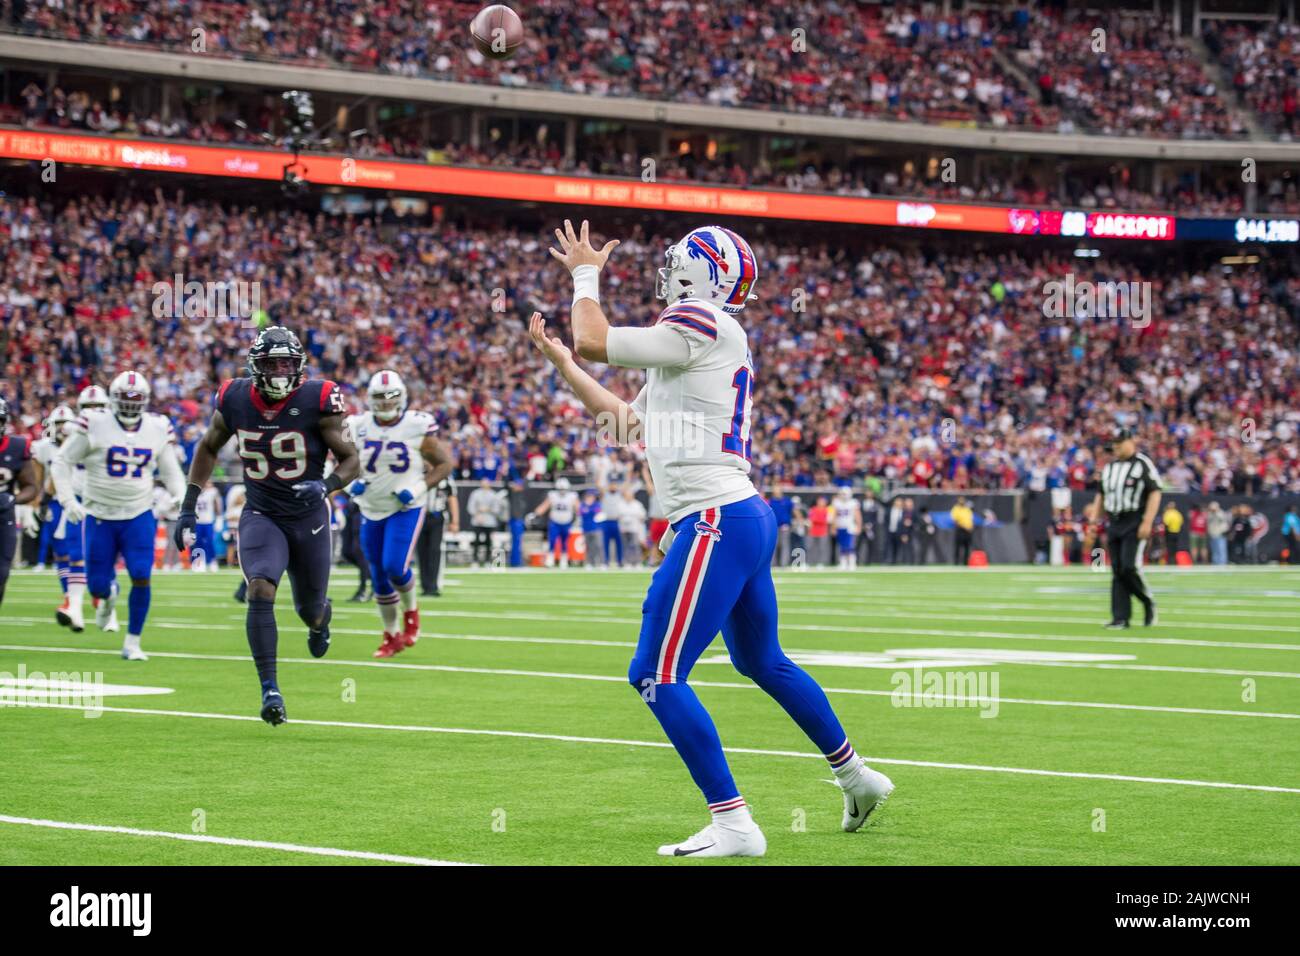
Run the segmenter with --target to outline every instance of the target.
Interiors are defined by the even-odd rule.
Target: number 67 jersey
[[[295,518],[319,510],[320,501],[299,500],[292,489],[296,483],[323,478],[328,451],[320,430],[321,418],[342,414],[345,410],[341,393],[333,381],[309,380],[278,402],[269,402],[258,392],[249,377],[226,381],[217,392],[216,408],[236,441],[243,468],[247,510],[272,517]]]
[[[751,469],[751,418],[754,371],[745,330],[734,317],[704,300],[686,297],[666,307],[655,324],[668,327],[681,334],[690,347],[690,357],[683,366],[648,368],[646,384],[630,405],[641,424],[647,459],[660,503],[671,523],[697,511],[743,500],[757,494],[748,476]]]
[[[184,493],[184,479],[177,456],[173,426],[164,415],[145,412],[134,430],[124,427],[109,409],[95,409],[86,411],[67,426],[67,438],[56,455],[70,467],[84,465],[84,490],[81,495],[86,511],[97,519],[108,521],[130,520],[153,508],[155,472],[161,476],[169,492],[174,496]]]

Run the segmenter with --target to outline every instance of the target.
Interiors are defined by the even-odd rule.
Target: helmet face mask
[[[400,418],[406,409],[407,401],[407,389],[399,374],[390,370],[382,370],[374,375],[369,384],[367,394],[367,404],[376,421],[392,421]]]
[[[249,352],[248,368],[255,387],[263,396],[272,401],[279,401],[287,397],[302,384],[305,372],[306,353],[296,336],[289,330],[279,326],[263,329]]]
[[[148,406],[150,390],[147,380],[137,372],[125,372],[115,378],[109,389],[109,404],[117,420],[125,426],[133,426],[141,420]]]
[[[75,416],[67,405],[61,403],[51,413],[44,423],[44,438],[59,444],[66,438],[66,428],[68,424],[75,420]]]

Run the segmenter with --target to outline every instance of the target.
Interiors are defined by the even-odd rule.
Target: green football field
[[[691,681],[714,716],[742,793],[768,836],[768,856],[760,861],[661,861],[656,846],[685,839],[708,821],[703,801],[626,676],[648,572],[451,572],[441,598],[424,600],[424,638],[393,661],[372,661],[379,629],[375,606],[346,603],[356,577],[341,571],[334,579],[334,642],[328,658],[313,661],[288,601],[280,609],[280,680],[291,722],[275,729],[264,724],[232,575],[158,574],[142,664],[119,659],[120,635],[62,630],[52,621],[58,586],[52,573],[15,572],[0,617],[0,683],[47,678],[103,682],[100,703],[22,691],[20,704],[0,708],[0,864],[337,864],[458,862],[484,864],[1297,864],[1300,849],[1300,572],[1275,569],[1149,569],[1162,614],[1157,627],[1107,632],[1109,578],[1104,571],[1021,568],[779,573],[783,646],[824,685],[857,750],[898,785],[886,808],[858,834],[840,832],[841,800],[825,762],[774,702],[730,667],[720,637],[696,666]]]

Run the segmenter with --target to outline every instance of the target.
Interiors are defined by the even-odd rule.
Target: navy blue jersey
[[[13,436],[0,436],[0,493],[8,493],[16,495],[18,491],[18,477],[31,456],[31,441],[25,436],[12,435]]]
[[[270,403],[256,389],[248,377],[224,382],[217,395],[216,407],[235,438],[242,463],[247,509],[273,517],[297,517],[319,509],[320,501],[299,501],[292,489],[296,483],[323,478],[328,449],[321,435],[320,422],[323,417],[342,414],[345,410],[339,389],[333,381],[307,381],[280,402]]]

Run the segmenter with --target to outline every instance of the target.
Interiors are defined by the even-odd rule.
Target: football
[[[493,4],[481,9],[471,22],[470,31],[475,46],[483,55],[493,59],[504,60],[511,58],[523,41],[523,24],[517,13],[507,5]]]

